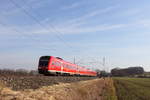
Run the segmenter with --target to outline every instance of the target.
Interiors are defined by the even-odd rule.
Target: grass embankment
[[[118,98],[118,100],[150,100],[150,79],[142,78],[114,78],[114,84],[116,89],[116,93]]]
[[[66,77],[64,76],[31,76],[23,75],[25,76],[21,75],[23,76],[15,75],[4,75],[6,76],[0,75],[0,82],[1,80],[4,84],[5,85],[13,90],[17,90],[17,91],[21,90],[30,89],[37,89],[43,86],[48,86],[61,83],[68,83],[80,81],[95,79],[95,77],[73,77],[69,76],[71,77],[67,76]]]
[[[3,89],[4,87],[5,89],[5,86],[0,80],[0,93]]]
[[[103,92],[103,96],[104,100],[117,100],[116,92],[113,81],[111,78],[107,78],[103,81],[105,82],[105,87]]]
[[[8,88],[3,88],[1,92],[0,90],[0,100],[112,100],[110,99],[103,99],[110,96],[108,95],[103,95],[108,91],[112,92],[108,88],[107,91],[105,91],[106,87],[112,86],[108,83],[111,82],[112,82],[112,80],[106,79],[105,80],[101,79],[93,79],[95,80],[90,80],[77,82],[71,83],[60,83],[56,85],[50,86],[44,86],[40,88],[35,90],[31,89],[29,89],[22,91],[14,91]]]

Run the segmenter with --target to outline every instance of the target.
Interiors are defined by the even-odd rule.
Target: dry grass
[[[106,78],[104,82],[105,82],[105,86],[103,94],[104,100],[117,100],[116,92],[113,81],[111,78]]]
[[[92,80],[84,81],[72,83],[60,83],[56,85],[52,86],[45,86],[41,88],[36,90],[30,89],[22,91],[14,91],[10,89],[6,88],[5,88],[1,91],[1,95],[0,100],[102,100],[104,99],[103,94],[107,81],[108,80],[99,79],[96,79]]]
[[[0,80],[0,92],[6,87]]]
[[[8,75],[4,76],[0,76],[0,80],[8,87],[12,88],[13,90],[17,90],[32,89],[37,89],[43,86],[47,86],[57,84],[61,82],[65,83],[74,82],[75,82],[83,80],[88,80],[96,78],[94,77],[72,77],[56,76],[20,76],[16,75],[10,76],[12,75]]]

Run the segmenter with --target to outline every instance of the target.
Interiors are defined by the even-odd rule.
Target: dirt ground
[[[23,91],[15,91],[10,89],[6,87],[0,88],[0,100],[103,100],[103,92],[108,82],[108,80],[100,79],[93,79],[91,80],[83,81],[71,83],[61,83],[51,86],[44,86],[40,88],[35,90],[31,89],[27,89]]]

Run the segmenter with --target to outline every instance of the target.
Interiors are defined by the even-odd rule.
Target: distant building
[[[133,75],[142,74],[144,73],[144,71],[143,67],[138,66],[136,67],[130,67],[122,69],[120,68],[115,68],[111,70],[112,77],[113,76],[129,76]]]

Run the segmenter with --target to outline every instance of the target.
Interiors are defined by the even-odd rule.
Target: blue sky
[[[36,69],[38,62],[38,58],[43,55],[47,55],[58,56],[72,62],[74,57],[76,58],[76,62],[82,65],[85,65],[94,69],[98,68],[101,69],[109,70],[112,68],[116,67],[143,66],[145,70],[150,71],[150,39],[149,41],[150,33],[150,14],[148,10],[150,9],[150,1],[148,0],[107,0],[1,0],[0,3],[0,68],[15,68]],[[101,65],[103,56],[106,58],[106,67],[105,68]]]

